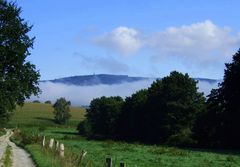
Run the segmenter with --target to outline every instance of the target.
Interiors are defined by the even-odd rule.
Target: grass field
[[[45,135],[48,141],[53,138],[65,144],[65,150],[68,156],[69,157],[78,156],[82,150],[87,150],[84,166],[104,167],[105,162],[105,158],[111,156],[113,159],[113,167],[119,167],[119,162],[125,162],[128,167],[236,167],[240,166],[240,154],[236,151],[230,151],[204,150],[182,149],[173,147],[159,146],[151,146],[111,141],[99,141],[89,140],[77,134],[76,127],[77,123],[84,118],[84,110],[75,107],[71,112],[73,116],[69,122],[68,126],[56,126],[52,120],[53,118],[52,109],[50,105],[42,104],[37,104],[28,103],[22,108],[18,108],[18,110],[13,117],[9,125],[19,126],[23,133],[30,136]],[[63,167],[68,166],[74,166],[68,164],[64,161],[56,157],[56,155],[42,149],[39,140],[38,142],[25,145],[25,146],[32,155],[34,160],[39,167],[59,166]],[[41,127],[46,126],[44,130],[40,130],[39,126]]]
[[[8,124],[8,126],[13,127],[22,127],[30,125],[31,126],[56,126],[55,122],[54,124],[54,119],[53,108],[51,104],[35,103],[25,103],[23,107],[18,106],[16,111]],[[80,121],[84,119],[85,110],[79,107],[70,107],[71,115],[72,115],[70,119],[66,125],[69,126],[76,126],[79,122]]]

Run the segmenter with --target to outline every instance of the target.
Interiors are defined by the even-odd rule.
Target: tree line
[[[104,137],[132,141],[138,141],[146,143],[163,144],[185,146],[218,147],[221,148],[239,148],[240,135],[238,131],[240,127],[240,107],[239,103],[240,95],[240,49],[233,57],[233,62],[226,64],[223,81],[219,85],[217,89],[213,89],[206,99],[202,93],[198,91],[197,82],[188,75],[175,71],[171,72],[169,76],[154,81],[149,88],[140,90],[125,99],[118,96],[114,97],[104,97],[93,99],[90,104],[89,109],[87,109],[86,120],[79,123],[78,127],[79,133],[92,137]]]

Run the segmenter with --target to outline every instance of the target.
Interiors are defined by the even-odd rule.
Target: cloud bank
[[[120,96],[124,98],[127,96],[129,96],[138,90],[149,87],[152,82],[151,80],[144,80],[146,81],[142,81],[130,83],[125,83],[113,85],[106,85],[84,86],[80,86],[61,84],[49,82],[43,82],[39,84],[41,91],[42,89],[42,94],[39,95],[39,97],[32,97],[31,96],[30,101],[35,100],[39,100],[43,102],[47,100],[51,100],[52,102],[56,101],[56,99],[60,97],[64,97],[69,100],[70,100],[73,105],[78,106],[84,105],[88,105],[93,98],[95,98],[103,96]]]
[[[231,30],[227,27],[220,27],[208,20],[204,22],[198,23],[180,27],[170,27],[163,31],[158,32],[149,37],[146,44],[148,46],[155,50],[155,56],[161,57],[162,56],[178,56],[185,59],[197,62],[201,62],[206,63],[215,61],[221,59],[226,61],[230,57],[237,47],[239,47],[240,41],[240,35],[238,34],[231,35]]]
[[[114,85],[106,85],[84,86],[76,86],[72,85],[58,84],[50,82],[44,82],[40,83],[40,87],[43,93],[38,96],[40,97],[31,97],[28,101],[39,100],[43,102],[50,100],[53,102],[55,102],[57,98],[64,97],[68,100],[70,100],[72,104],[72,105],[77,106],[85,105],[89,105],[90,101],[94,98],[100,97],[103,96],[120,96],[124,98],[128,96],[141,89],[148,88],[154,80],[146,80],[142,81],[129,83],[125,83]],[[217,87],[217,83],[209,84],[211,83],[205,82],[199,82],[199,91],[204,92],[206,96],[208,93],[209,95],[210,90]]]
[[[150,50],[154,59],[154,61],[165,57],[177,56],[185,61],[199,63],[211,63],[217,61],[227,61],[240,45],[240,33],[233,33],[229,27],[222,27],[218,26],[211,21],[206,19],[206,21],[178,27],[171,27],[146,35],[133,28],[125,27],[119,27],[114,29],[110,32],[105,33],[101,36],[95,38],[95,44],[109,50],[114,51],[119,54],[125,55],[129,55],[134,54],[143,48]]]

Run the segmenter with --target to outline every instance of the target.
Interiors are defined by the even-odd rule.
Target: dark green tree
[[[90,130],[92,134],[97,135],[112,136],[116,135],[117,121],[118,123],[119,115],[120,115],[123,103],[124,102],[122,98],[118,96],[116,97],[106,97],[102,96],[104,97],[93,99],[90,104],[89,109],[87,109],[87,113],[86,115],[88,126],[86,127],[90,127],[89,131]]]
[[[196,126],[196,130],[195,134],[198,139],[200,144],[203,144],[209,146],[222,147],[240,148],[240,135],[238,132],[240,128],[240,104],[239,106],[240,95],[240,50],[235,54],[233,55],[233,59],[231,63],[227,63],[225,68],[223,82],[220,84],[218,89],[212,91],[207,102],[208,109],[206,113],[199,118],[198,122],[199,122]]]
[[[223,145],[228,145],[233,147],[238,146],[236,147],[240,147],[240,135],[238,132],[240,128],[240,103],[239,105],[240,99],[240,49],[234,56],[233,54],[233,59],[231,63],[227,63],[226,65],[226,69],[225,69],[223,81],[220,86],[221,93],[222,93],[219,97],[219,98],[222,102],[223,108],[223,118],[224,118],[223,122],[224,126],[223,130],[224,136],[222,136],[223,141]]]
[[[222,134],[223,124],[222,120],[224,119],[223,109],[222,102],[221,93],[221,89],[213,89],[209,95],[207,97],[207,101],[206,103],[207,109],[203,112],[198,113],[197,118],[194,125],[193,130],[194,135],[193,136],[198,142],[198,146],[205,147],[214,147],[220,144]]]
[[[191,132],[197,113],[205,111],[205,99],[202,93],[198,93],[197,82],[186,74],[185,75],[175,71],[172,71],[170,75],[154,82],[149,89],[148,108],[148,115],[149,115],[146,119],[146,127],[148,130],[148,138],[155,140],[159,142],[163,142],[171,144],[182,144],[191,142]]]
[[[70,112],[70,108],[71,102],[66,100],[66,99],[62,97],[58,99],[57,100],[54,104],[53,106],[54,110],[55,118],[56,123],[61,124],[65,124],[67,121],[71,116]]]
[[[17,7],[14,3],[10,3],[5,0],[0,0],[0,124],[6,121],[9,117],[12,112],[16,108],[16,104],[23,105],[24,99],[29,98],[32,94],[36,95],[39,93],[38,82],[40,75],[38,71],[36,71],[35,66],[26,60],[26,59],[30,54],[29,48],[30,50],[33,46],[34,38],[29,37],[28,34],[32,27],[20,17],[21,8]]]
[[[47,104],[51,104],[51,102],[52,101],[48,100],[43,103]]]
[[[144,140],[144,134],[146,134],[147,133],[143,130],[146,130],[145,125],[146,127],[146,118],[148,114],[147,109],[146,103],[148,98],[148,92],[147,88],[142,90],[138,91],[131,96],[126,98],[124,103],[120,117],[118,124],[118,132],[121,136],[123,138],[129,140]]]

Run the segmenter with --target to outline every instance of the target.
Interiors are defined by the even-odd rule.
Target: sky
[[[197,77],[219,79],[223,78],[224,68],[224,63],[230,62],[232,56],[238,49],[240,45],[240,15],[239,11],[240,1],[236,0],[204,0],[198,1],[186,0],[102,0],[36,0],[16,0],[17,5],[23,8],[21,15],[28,23],[34,25],[29,35],[36,37],[35,43],[28,60],[32,62],[41,73],[41,80],[45,80],[69,76],[95,74],[124,74],[132,76],[159,77],[164,77],[174,70],[186,73],[193,77]]]

